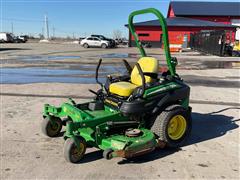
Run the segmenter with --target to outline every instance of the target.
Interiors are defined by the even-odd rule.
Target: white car
[[[107,48],[109,46],[109,42],[105,40],[101,40],[100,38],[94,37],[88,37],[84,39],[83,39],[80,44],[85,48],[92,47],[98,47]]]

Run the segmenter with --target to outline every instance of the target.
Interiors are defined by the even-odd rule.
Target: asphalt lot
[[[51,139],[44,136],[41,132],[40,128],[43,106],[46,103],[57,105],[66,101],[66,97],[73,97],[77,102],[85,101],[92,96],[86,89],[97,89],[98,85],[94,84],[94,72],[98,58],[103,58],[103,65],[108,67],[100,72],[102,77],[109,73],[122,73],[120,62],[123,57],[133,64],[139,56],[135,48],[97,49],[85,49],[75,44],[49,44],[27,43],[25,44],[1,44],[0,48],[1,76],[1,106],[0,110],[1,118],[0,128],[1,132],[0,143],[1,150],[0,154],[1,160],[1,179],[168,179],[240,179],[239,166],[239,130],[240,102],[239,79],[240,75],[238,58],[203,55],[196,52],[186,52],[173,54],[179,61],[178,73],[191,87],[191,105],[193,109],[193,127],[191,137],[186,145],[178,150],[174,149],[157,150],[150,154],[130,160],[124,160],[120,158],[113,159],[109,161],[102,158],[102,152],[93,148],[89,148],[85,157],[80,164],[70,164],[64,161],[62,151],[64,140],[60,137]],[[157,49],[147,49],[149,54],[162,60],[161,65],[165,66],[163,52]]]

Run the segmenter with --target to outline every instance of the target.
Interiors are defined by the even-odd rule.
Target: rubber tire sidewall
[[[156,119],[151,129],[158,137],[160,140],[166,142],[168,147],[173,147],[175,148],[183,146],[186,142],[188,138],[190,135],[192,127],[192,122],[191,115],[188,110],[184,109],[181,105],[174,105],[167,107]],[[175,115],[181,115],[185,118],[187,125],[186,130],[184,134],[181,138],[177,140],[173,140],[169,137],[168,132],[168,125],[170,121]]]
[[[86,151],[86,146],[87,148],[86,141],[81,137],[76,137],[78,138],[78,142],[81,143],[85,144],[84,145],[84,149],[82,154],[80,158],[79,156],[79,160],[78,158],[77,160],[72,158],[71,153],[71,149],[76,147],[75,141],[71,138],[66,139],[65,143],[64,144],[64,157],[67,162],[76,163],[78,163],[83,157]]]
[[[103,151],[103,157],[108,160],[112,159],[112,155],[110,154],[114,151],[110,148]]]
[[[89,48],[89,45],[86,43],[84,43],[83,46],[85,48]]]
[[[107,47],[107,46],[104,42],[102,45],[101,43],[101,48],[106,49]]]
[[[51,117],[53,122],[59,123],[57,124],[60,126],[58,130],[59,131],[57,131],[53,134],[52,135],[49,131],[49,128],[51,128],[51,122],[49,118],[50,117],[46,117],[42,122],[41,127],[43,134],[49,137],[55,137],[59,135],[62,129],[62,122],[60,118],[55,117]]]

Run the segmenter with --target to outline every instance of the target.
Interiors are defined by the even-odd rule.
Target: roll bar
[[[140,42],[133,23],[133,18],[137,15],[146,14],[150,13],[156,15],[158,19],[162,29],[163,34],[163,38],[164,48],[166,59],[169,71],[172,76],[175,76],[176,72],[175,71],[175,65],[173,64],[169,48],[169,43],[167,26],[166,21],[164,17],[157,9],[153,8],[147,8],[149,9],[145,9],[132,12],[129,16],[128,21],[130,31],[133,36],[137,46],[140,51],[142,57],[146,57],[146,53],[142,46]]]

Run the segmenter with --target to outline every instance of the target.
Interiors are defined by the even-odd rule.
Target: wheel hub
[[[79,149],[76,145],[75,148],[73,150],[72,155],[75,156],[73,157],[77,159],[77,158],[81,156],[84,150],[83,144],[80,143],[79,145]]]
[[[181,115],[177,115],[175,116],[169,121],[168,128],[168,134],[171,139],[176,140],[180,139],[184,134],[186,130],[187,122],[186,124],[186,119]]]

